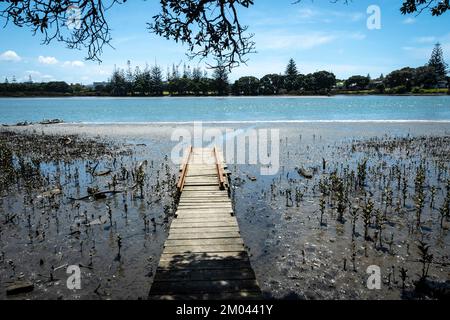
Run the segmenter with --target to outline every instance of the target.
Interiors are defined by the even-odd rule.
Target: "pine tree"
[[[448,72],[447,67],[448,66],[445,62],[443,56],[443,51],[441,47],[440,43],[437,43],[434,48],[430,59],[428,63],[428,66],[433,67],[437,76],[438,76],[439,80],[444,80]]]
[[[229,87],[228,73],[225,67],[220,64],[214,69],[213,77],[215,83],[215,87],[219,96],[228,94],[228,85]]]
[[[130,60],[127,60],[127,67],[125,79],[126,79],[126,89],[127,93],[133,94],[134,80],[134,76],[132,71],[131,62]]]
[[[162,71],[160,67],[156,65],[154,65],[151,69],[150,74],[151,72],[151,92],[155,95],[159,96],[163,95],[163,80]]]
[[[291,58],[288,63],[285,73],[286,76],[284,82],[284,88],[289,92],[298,89],[297,80],[297,78],[299,74],[296,65],[295,61]]]
[[[296,77],[298,74],[298,72],[295,61],[291,58],[287,66],[285,74],[289,77]]]
[[[197,82],[199,82],[201,79],[203,74],[201,68],[199,67],[194,67],[192,71],[192,79]]]

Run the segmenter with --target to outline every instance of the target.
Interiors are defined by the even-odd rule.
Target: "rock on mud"
[[[304,169],[305,168],[297,168],[297,170],[298,174],[302,176],[307,179],[312,179],[313,177],[313,171]]]
[[[18,294],[30,292],[34,290],[34,284],[30,282],[26,281],[18,281],[13,284],[7,287],[6,292],[7,295],[16,295]]]

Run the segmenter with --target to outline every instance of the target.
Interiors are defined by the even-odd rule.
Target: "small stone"
[[[30,292],[34,290],[34,284],[30,282],[26,281],[19,281],[7,287],[6,292],[7,295],[13,295]]]

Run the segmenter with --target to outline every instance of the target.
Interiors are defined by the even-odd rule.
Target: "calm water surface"
[[[133,122],[187,122],[198,121],[215,122],[228,121],[232,122],[247,121],[341,121],[350,120],[355,121],[386,120],[390,121],[417,120],[450,121],[450,96],[338,96],[334,97],[232,97],[172,98],[168,97],[160,98],[103,98],[98,97],[64,98],[0,98],[0,123],[11,124],[21,121],[40,121],[44,119],[60,118],[67,122],[102,123]]]

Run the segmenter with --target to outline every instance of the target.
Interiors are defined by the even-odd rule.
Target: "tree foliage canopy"
[[[230,69],[247,61],[247,55],[255,51],[255,44],[252,39],[253,35],[247,32],[248,27],[240,23],[240,10],[249,8],[254,4],[254,0],[160,0],[161,10],[153,16],[153,21],[148,23],[148,29],[152,32],[165,38],[187,44],[189,57],[212,58],[220,62],[220,66]],[[127,0],[113,0],[108,2],[99,0],[51,0],[47,1],[33,0],[2,0],[0,4],[0,16],[5,20],[6,24],[11,23],[19,27],[29,27],[34,34],[43,33],[43,43],[47,44],[54,40],[64,42],[71,48],[87,50],[87,59],[101,62],[101,53],[105,45],[110,45],[111,39],[111,31],[106,14],[108,9],[114,6],[126,4]],[[425,10],[430,10],[433,15],[438,16],[450,9],[449,0],[402,0],[400,11],[404,14],[420,13]],[[71,14],[72,10],[77,10],[76,22]],[[333,0],[339,2],[348,3],[352,0]],[[75,23],[77,27],[71,27]],[[302,2],[298,0],[293,3]]]
[[[448,72],[448,65],[445,63],[444,58],[443,51],[441,47],[440,43],[437,43],[434,48],[431,55],[430,59],[428,63],[428,66],[432,67],[435,71],[440,80],[445,79],[446,76]]]

